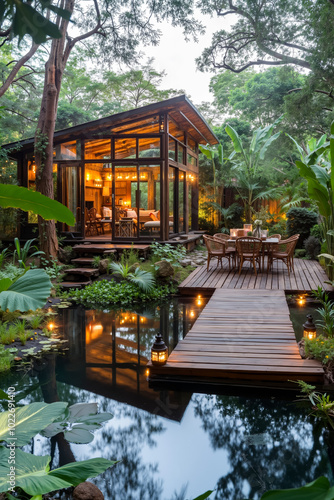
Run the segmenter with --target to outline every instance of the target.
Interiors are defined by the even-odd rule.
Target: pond
[[[334,456],[333,437],[321,424],[308,415],[309,409],[295,405],[292,395],[286,401],[277,393],[266,393],[266,397],[261,397],[262,392],[243,395],[211,394],[149,389],[146,377],[146,366],[155,334],[161,330],[170,351],[189,329],[208,299],[184,299],[180,298],[139,310],[89,311],[79,308],[62,309],[58,322],[58,328],[70,342],[66,355],[52,357],[26,371],[12,373],[2,377],[1,387],[15,386],[17,390],[29,389],[23,402],[41,401],[98,402],[100,411],[114,414],[95,434],[94,440],[88,445],[59,443],[53,457],[53,468],[71,458],[79,460],[100,456],[120,462],[94,481],[104,494],[106,500],[190,500],[209,489],[216,489],[210,498],[225,500],[258,499],[267,489],[297,487],[325,474],[332,482],[333,476],[330,458]],[[38,435],[31,444],[35,454],[51,454],[51,442]]]

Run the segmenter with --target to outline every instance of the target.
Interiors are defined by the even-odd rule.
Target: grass
[[[25,319],[21,320],[17,320],[14,324],[16,327],[18,336],[19,336],[24,333],[27,327],[27,323]]]
[[[30,327],[35,330],[36,329],[41,328],[45,320],[45,319],[44,315],[40,314],[38,314],[34,316],[29,320]]]
[[[17,328],[15,324],[12,324],[8,325],[8,322],[5,322],[0,325],[0,344],[3,344],[8,345],[15,341],[15,340],[18,336],[18,333]]]
[[[25,345],[27,340],[30,338],[31,338],[32,332],[30,331],[24,331],[26,332],[22,332],[19,334],[19,338],[20,340],[22,345]]]
[[[0,373],[4,372],[9,371],[11,367],[15,357],[17,350],[16,348],[14,353],[14,349],[5,349],[3,345],[0,345]]]

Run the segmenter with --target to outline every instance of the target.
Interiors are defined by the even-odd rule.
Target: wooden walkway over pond
[[[283,290],[237,290],[233,289],[217,289],[184,339],[180,341],[169,357],[166,365],[159,367],[150,365],[150,378],[162,380],[169,379],[200,381],[217,381],[217,379],[235,379],[260,382],[277,381],[284,382],[301,379],[308,382],[323,384],[323,372],[320,362],[312,360],[303,360],[300,356],[289,314],[288,307]]]
[[[229,270],[225,261],[223,269],[216,267],[216,261],[214,261],[207,272],[207,265],[197,267],[179,286],[179,291],[183,294],[206,293],[213,292],[216,288],[231,289],[238,289],[279,290],[283,290],[287,293],[295,293],[308,292],[320,286],[329,291],[334,291],[332,286],[324,283],[328,278],[325,272],[317,261],[298,259],[294,259],[295,273],[288,274],[286,266],[281,262],[275,262],[272,268],[269,272],[265,271],[255,275],[253,268],[247,263],[245,263],[239,276],[238,269]]]

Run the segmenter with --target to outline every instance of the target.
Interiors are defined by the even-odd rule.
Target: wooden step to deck
[[[169,357],[166,365],[158,367],[149,363],[151,380],[165,380],[173,378],[203,382],[210,380],[238,380],[285,383],[289,381],[301,379],[307,382],[322,384],[324,373],[320,361],[301,359],[289,313],[288,307],[283,290],[251,290],[217,289],[184,339],[180,341]]]
[[[84,266],[86,265],[92,267],[92,266],[94,259],[94,258],[85,257],[81,257],[79,258],[71,259],[71,263],[75,264],[80,266],[80,265]]]
[[[100,274],[99,273],[98,269],[94,268],[85,268],[81,267],[83,268],[75,268],[67,270],[66,275],[77,275],[82,276],[88,278],[96,277]]]
[[[79,253],[92,253],[98,255],[108,255],[117,253],[117,247],[116,249],[114,245],[111,246],[103,244],[91,244],[87,245],[84,244],[80,245],[76,245],[73,247],[73,251]],[[134,247],[136,246],[135,244]]]

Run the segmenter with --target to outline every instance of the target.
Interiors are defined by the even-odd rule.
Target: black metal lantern
[[[303,337],[308,339],[311,340],[315,339],[317,334],[316,333],[316,327],[313,321],[313,318],[311,314],[307,315],[307,320],[303,325],[304,330],[303,331]]]
[[[160,366],[166,364],[168,355],[168,350],[166,345],[162,338],[161,334],[159,332],[156,336],[155,341],[152,347],[151,352],[151,361],[153,365]]]

